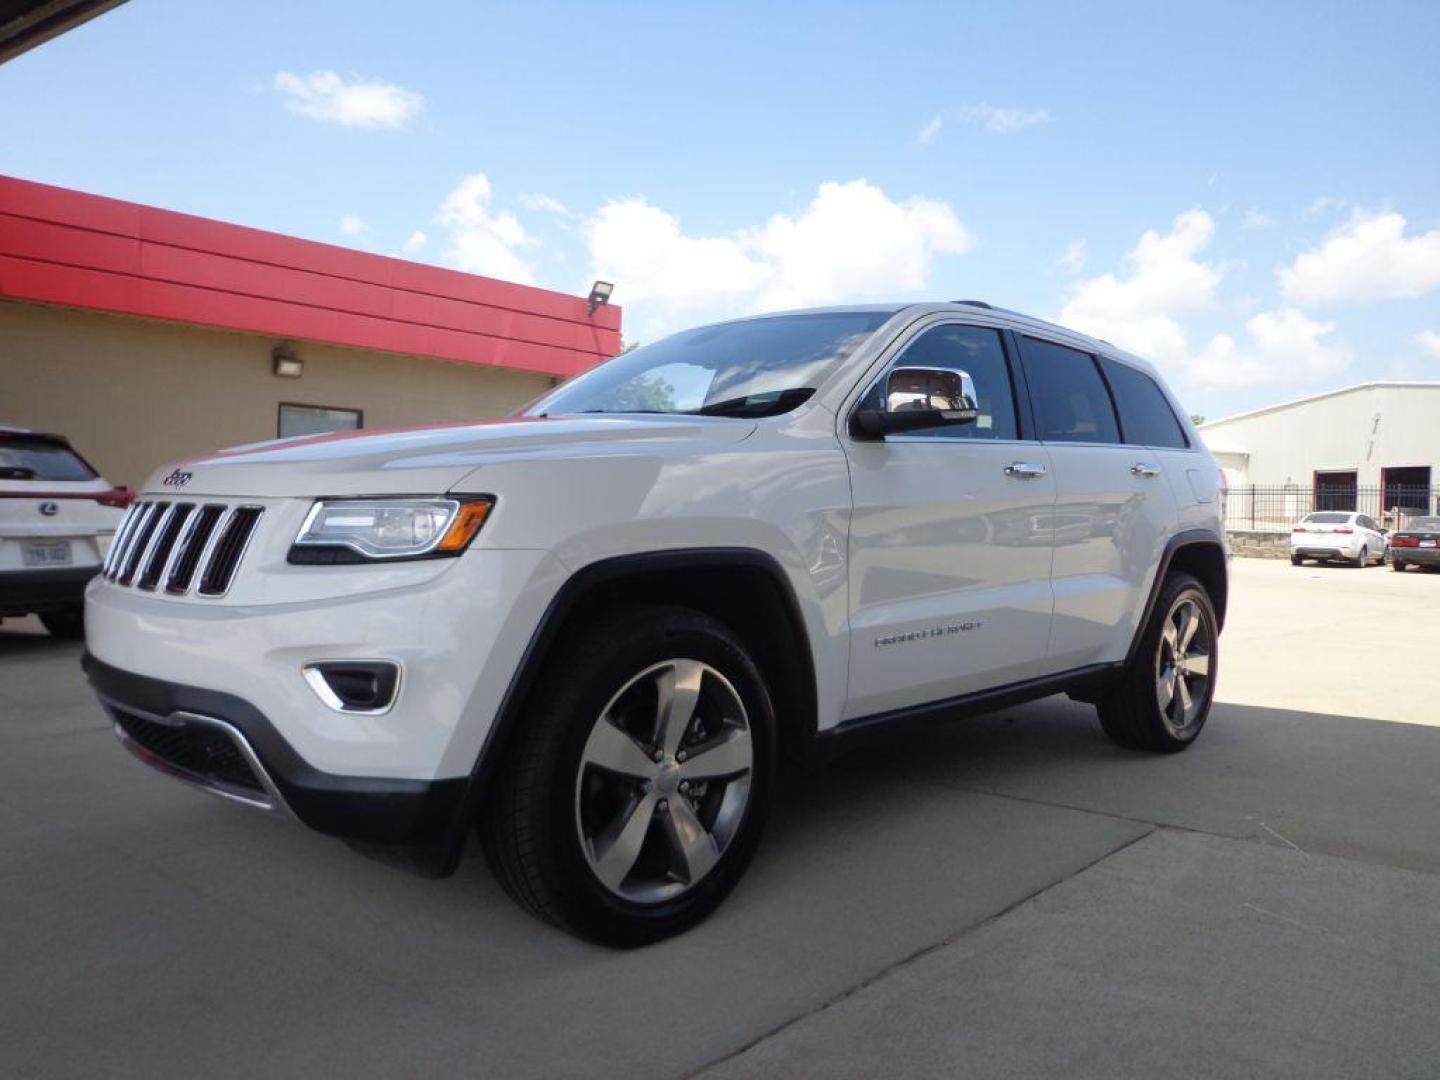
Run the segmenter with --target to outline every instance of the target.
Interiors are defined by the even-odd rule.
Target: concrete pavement
[[[1440,577],[1238,561],[1217,706],[1200,744],[1179,757],[1132,755],[1109,746],[1087,708],[1059,698],[876,746],[790,788],[750,875],[716,916],[692,934],[650,949],[622,954],[581,944],[529,920],[504,898],[475,852],[451,881],[421,881],[363,860],[335,842],[184,789],[146,771],[117,748],[75,665],[79,649],[45,639],[28,620],[0,629],[0,1076],[347,1075],[633,1076],[866,1075],[1052,1076],[1436,1075],[1435,1014],[1440,995],[1440,828],[1436,824],[1440,739],[1418,690],[1435,627]],[[1389,690],[1314,660],[1311,627],[1294,617],[1382,619]],[[1300,698],[1329,702],[1315,712],[1275,706]]]

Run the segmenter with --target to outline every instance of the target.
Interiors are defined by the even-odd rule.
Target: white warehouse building
[[[1249,516],[1253,528],[1273,528],[1288,524],[1310,510],[1353,510],[1379,517],[1399,509],[1401,518],[1437,511],[1440,481],[1440,381],[1378,381],[1348,387],[1202,424],[1199,431],[1224,471],[1232,492],[1230,507],[1232,524]]]

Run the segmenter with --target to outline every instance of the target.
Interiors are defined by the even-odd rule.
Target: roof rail
[[[985,301],[973,299],[962,299],[952,301],[953,303],[982,308],[987,309],[993,309],[993,305]]]

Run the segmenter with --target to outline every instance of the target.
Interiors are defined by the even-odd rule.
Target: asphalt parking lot
[[[119,750],[78,669],[79,647],[52,641],[29,619],[0,626],[0,1072],[5,1077],[257,1075],[712,1076],[1434,1076],[1440,1073],[1440,701],[1432,676],[1440,618],[1440,575],[1236,560],[1216,709],[1193,750],[1168,759],[1123,753],[1104,740],[1089,709],[1060,698],[881,744],[789,785],[757,863],[725,907],[694,933],[628,954],[585,945],[530,921],[507,901],[475,852],[450,881],[418,880],[355,856],[341,844],[189,790],[147,771]]]

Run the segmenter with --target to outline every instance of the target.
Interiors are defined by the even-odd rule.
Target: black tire
[[[1118,684],[1096,704],[1103,731],[1122,748],[1171,754],[1188,748],[1196,739],[1208,718],[1218,671],[1218,625],[1211,599],[1200,581],[1188,574],[1173,571],[1164,581],[1150,618],[1142,631],[1135,657]],[[1180,605],[1191,601],[1199,611],[1208,649],[1208,671],[1197,715],[1179,730],[1163,715],[1157,689],[1161,652],[1161,640],[1168,620]]]
[[[1292,566],[1303,566],[1304,560],[1301,556],[1292,554],[1290,558]]]
[[[743,645],[727,627],[703,613],[676,606],[646,605],[629,608],[571,632],[548,660],[539,687],[527,703],[523,725],[503,765],[479,826],[487,858],[501,884],[519,905],[543,921],[602,944],[629,948],[664,939],[698,924],[726,897],[743,873],[759,843],[776,767],[776,720],[763,678]],[[698,661],[720,673],[739,697],[746,714],[753,755],[748,796],[737,826],[713,866],[677,897],[641,904],[610,890],[592,870],[586,856],[577,807],[577,786],[586,745],[596,721],[623,687],[651,668],[677,658]],[[654,843],[654,834],[647,830],[645,844]]]
[[[1391,562],[1391,569],[1396,572],[1402,572],[1407,568],[1407,564],[1402,561],[1396,559]]]
[[[1368,566],[1368,547],[1363,545],[1356,557],[1351,561],[1351,565],[1355,568],[1364,568]]]
[[[84,608],[78,607],[41,613],[38,616],[42,624],[51,635],[62,640],[79,641],[84,640]]]

